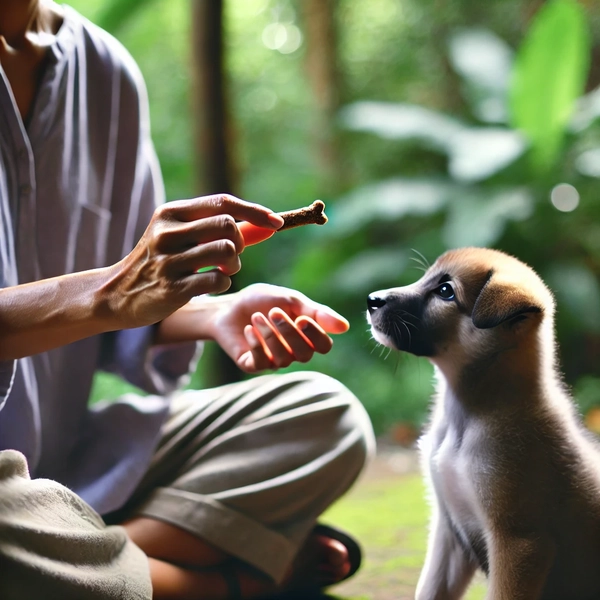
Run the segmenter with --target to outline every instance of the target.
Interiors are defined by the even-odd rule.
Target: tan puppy
[[[447,252],[413,285],[375,292],[368,297],[369,319],[375,339],[386,346],[426,357],[436,366],[437,391],[429,428],[420,441],[423,463],[432,491],[433,510],[427,555],[416,592],[417,600],[451,600],[461,598],[478,566],[489,576],[487,600],[600,600],[600,449],[592,435],[583,428],[556,368],[552,294],[532,269],[511,256],[489,249],[468,248]]]

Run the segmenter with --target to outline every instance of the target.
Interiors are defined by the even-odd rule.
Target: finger
[[[187,301],[196,296],[207,294],[217,294],[227,291],[231,285],[231,279],[221,271],[217,269],[200,273],[194,273],[178,280],[176,285],[180,288]]]
[[[177,275],[186,275],[208,267],[218,267],[224,274],[229,276],[238,272],[241,268],[241,262],[236,248],[230,240],[219,240],[213,242],[193,247],[177,255],[169,257],[168,266],[170,273]]]
[[[279,336],[276,329],[262,313],[254,313],[251,318],[251,322],[267,350],[272,355],[272,363],[278,368],[283,368],[289,366],[293,361],[293,352],[287,341]]]
[[[218,215],[227,214],[238,220],[248,221],[260,227],[275,230],[282,226],[284,220],[270,209],[258,204],[248,202],[227,194],[216,194],[218,195],[205,196],[186,200],[172,201],[161,206],[161,214],[168,218],[181,221],[192,221]]]
[[[156,248],[160,251],[167,252],[179,251],[183,248],[191,247],[222,239],[227,239],[233,242],[238,253],[242,252],[245,245],[244,240],[232,215],[223,214],[186,223],[179,223],[166,227],[157,234]],[[262,227],[260,231],[268,231]]]
[[[324,354],[330,351],[333,345],[333,341],[322,327],[313,320],[305,316],[300,316],[295,322],[296,325],[302,333],[310,342],[313,346],[315,351],[319,353]]]
[[[290,348],[295,360],[305,363],[309,361],[314,354],[315,349],[311,341],[302,333],[298,327],[286,313],[279,309],[275,308],[270,311],[268,316],[271,322],[277,331],[277,335],[284,340]]]
[[[263,344],[252,325],[246,325],[244,331],[244,335],[250,349],[238,359],[238,364],[245,372],[256,372],[274,368],[273,361],[269,351]]]
[[[338,334],[345,333],[349,328],[349,322],[341,315],[326,305],[315,302],[303,295],[298,296],[300,297],[294,299],[293,313],[298,316],[307,316],[320,325],[325,332],[333,334]]]

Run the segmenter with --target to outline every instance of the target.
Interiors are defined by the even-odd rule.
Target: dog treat
[[[237,224],[239,229],[242,234],[246,246],[254,245],[266,240],[273,236],[277,232],[296,227],[312,224],[317,224],[321,225],[327,223],[328,219],[324,212],[325,204],[320,200],[315,200],[310,206],[288,211],[276,213],[284,219],[284,224],[277,230],[273,230],[253,225],[245,220]]]
[[[312,224],[322,225],[328,222],[328,219],[324,212],[325,205],[323,201],[317,200],[310,205],[310,206],[288,211],[276,213],[284,219],[284,225],[276,231],[281,231],[296,227]]]

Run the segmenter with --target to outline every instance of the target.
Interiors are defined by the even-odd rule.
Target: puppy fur
[[[551,292],[533,270],[515,258],[492,249],[466,248],[447,252],[436,261],[419,281],[409,286],[378,291],[368,297],[368,317],[375,340],[388,347],[426,357],[434,364],[437,386],[430,422],[419,443],[423,466],[431,491],[432,511],[428,550],[415,596],[419,600],[454,600],[462,597],[477,567],[488,575],[487,600],[600,600],[600,449],[594,437],[582,425],[558,372],[554,331],[554,302]]]

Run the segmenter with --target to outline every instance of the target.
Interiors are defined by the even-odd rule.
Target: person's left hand
[[[297,291],[267,284],[254,284],[236,293],[219,297],[220,303],[210,322],[210,337],[215,340],[243,371],[253,373],[267,369],[285,368],[295,361],[307,363],[315,353],[325,354],[332,348],[333,342],[329,334],[345,333],[349,327],[348,321],[329,307],[315,302]]]

